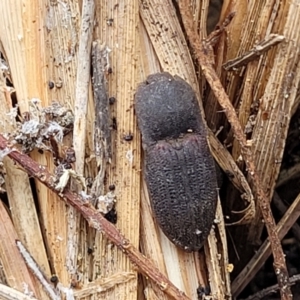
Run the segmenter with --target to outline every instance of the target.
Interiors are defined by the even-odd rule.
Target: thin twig
[[[40,282],[44,289],[48,295],[52,300],[58,300],[62,298],[60,296],[51,284],[34,259],[22,243],[18,240],[16,240],[16,244],[28,267],[34,275]]]
[[[250,296],[243,300],[253,300],[262,299],[269,295],[274,293],[278,291],[279,287],[278,284],[276,284],[260,291],[255,294]],[[300,273],[289,278],[290,285],[293,285],[299,282],[300,282]]]
[[[0,149],[5,150],[8,156],[23,167],[26,172],[31,176],[37,179],[54,192],[68,204],[75,208],[79,211],[89,224],[89,226],[104,233],[122,252],[126,254],[133,264],[137,266],[142,274],[151,279],[156,283],[157,283],[161,290],[175,299],[184,300],[190,299],[184,293],[174,286],[172,282],[155,267],[152,261],[139,252],[119,231],[114,225],[109,222],[91,205],[86,202],[82,197],[77,194],[72,192],[67,188],[60,193],[55,189],[55,177],[47,170],[45,166],[40,165],[33,160],[28,156],[13,148],[9,144],[2,134],[0,134]]]
[[[219,39],[221,33],[225,31],[223,30],[228,26],[235,15],[235,12],[232,12],[226,17],[223,23],[218,26],[217,27],[214,31],[212,31],[206,39],[206,43],[212,46],[212,47],[215,46],[215,45]]]
[[[186,0],[178,1],[184,26],[191,45],[195,52],[196,57],[204,75],[217,99],[224,111],[235,135],[235,137],[241,146],[241,152],[246,164],[250,178],[253,182],[254,188],[258,202],[260,208],[265,222],[269,237],[274,258],[274,268],[281,294],[282,299],[291,299],[291,291],[289,285],[289,279],[282,247],[276,231],[276,225],[271,210],[269,201],[267,196],[261,185],[260,175],[257,173],[251,151],[247,145],[247,141],[236,113],[213,67],[214,61],[214,56],[212,47],[206,43],[201,41],[195,30],[194,32],[193,19],[190,7],[190,1]]]
[[[289,207],[288,205],[283,202],[285,202],[279,195],[275,190],[274,192],[272,202],[272,203],[276,208],[281,216],[284,216],[286,212],[287,212]],[[290,222],[286,225],[292,225],[291,230],[295,239],[296,239],[299,244],[300,242],[300,225],[296,222],[297,218],[293,223]],[[292,215],[297,215],[297,211],[292,211]]]
[[[248,51],[240,56],[231,60],[230,60],[223,65],[224,69],[228,71],[229,70],[243,66],[256,59],[264,53],[266,52],[272,47],[278,44],[283,41],[284,41],[285,37],[281,35],[275,34],[271,34],[268,36]]]
[[[300,163],[298,163],[296,164],[290,168],[285,169],[281,170],[279,177],[276,183],[276,188],[280,187],[285,184],[289,182],[289,181],[297,178],[300,177]]]

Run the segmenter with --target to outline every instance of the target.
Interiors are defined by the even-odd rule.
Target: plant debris
[[[72,111],[59,104],[58,102],[54,102],[51,106],[43,108],[40,107],[40,99],[31,99],[29,107],[29,111],[23,117],[21,122],[16,122],[16,131],[10,135],[12,140],[21,145],[21,149],[26,153],[30,152],[35,149],[50,151],[52,150],[48,143],[50,138],[52,138],[59,144],[61,144],[65,135],[72,129],[74,118]]]

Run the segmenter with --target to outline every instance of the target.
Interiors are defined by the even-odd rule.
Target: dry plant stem
[[[83,0],[82,21],[80,31],[80,36],[78,56],[77,83],[76,81],[76,94],[74,106],[74,132],[73,138],[74,138],[73,142],[76,155],[76,171],[81,175],[83,175],[84,166],[86,131],[86,120],[88,97],[89,93],[90,71],[91,55],[92,35],[93,31],[94,9],[95,9],[94,0]]]
[[[101,45],[99,40],[93,42],[92,47],[92,67],[93,79],[92,77],[94,100],[94,113],[95,117],[94,126],[94,132],[93,136],[94,148],[97,164],[100,168],[100,169],[94,181],[91,189],[91,193],[94,198],[98,197],[102,194],[104,194],[104,179],[106,168],[106,163],[111,161],[111,131],[110,126],[109,103],[107,92],[107,84],[105,76],[105,71],[108,66],[108,58],[109,52],[108,48],[105,44]]]
[[[216,292],[212,293],[213,299],[224,299],[225,296],[231,295],[231,289],[229,272],[226,270],[222,273],[218,272],[219,265],[226,268],[229,264],[227,253],[228,253],[227,243],[225,229],[225,224],[220,199],[218,199],[216,214],[216,220],[218,220],[214,225],[215,229],[212,229],[207,241],[204,245],[205,248],[209,248],[214,251],[206,251],[205,260],[206,258],[207,264],[208,272],[210,276],[209,279],[211,290]],[[220,244],[217,243],[216,232],[222,241]],[[229,296],[227,299],[231,299]]]
[[[84,0],[82,8],[82,18],[81,23],[78,56],[77,78],[76,87],[76,93],[74,107],[74,119],[73,142],[76,158],[75,170],[79,175],[83,175],[84,171],[84,165],[87,125],[87,106],[89,94],[90,73],[91,57],[91,51],[93,27],[95,10],[94,0]],[[77,258],[80,220],[79,215],[70,207],[68,210],[68,221],[67,260],[66,265],[71,274],[75,274],[77,266]]]
[[[292,296],[289,285],[289,279],[284,256],[279,237],[277,235],[275,222],[271,210],[267,195],[262,188],[260,183],[261,182],[259,175],[256,171],[253,158],[241,126],[235,111],[213,67],[213,52],[211,47],[204,42],[201,41],[197,34],[193,29],[192,14],[191,16],[189,1],[185,0],[179,2],[180,10],[184,26],[191,45],[195,52],[196,57],[207,80],[219,103],[223,109],[232,127],[235,137],[241,146],[241,152],[246,164],[250,176],[252,180],[260,208],[265,222],[269,237],[274,258],[274,268],[281,294],[282,299],[291,299]]]
[[[112,164],[106,164],[104,190],[108,191],[111,184],[115,185],[117,220],[118,227],[128,238],[135,247],[139,246],[140,220],[140,200],[141,164],[140,160],[141,148],[134,110],[133,103],[135,88],[141,81],[139,73],[140,59],[140,45],[138,32],[139,22],[138,0],[128,0],[124,1],[112,0],[96,1],[96,24],[94,31],[95,38],[101,38],[101,43],[106,44],[111,50],[106,70],[107,90],[109,97],[113,96],[116,100],[114,104],[109,106],[112,143]],[[101,296],[106,299],[118,299],[122,295],[129,300],[136,300],[138,288],[138,274],[133,270],[129,259],[115,247],[111,247],[111,243],[106,236],[97,232],[95,239],[96,248],[94,252],[93,274],[94,278],[98,278],[98,272],[111,276],[118,272],[135,272],[135,278],[104,292]],[[123,138],[129,134],[133,136],[133,140],[127,141]]]
[[[270,241],[266,240],[259,249],[249,262],[235,279],[232,284],[232,292],[233,296],[238,296],[240,293],[247,285],[261,268],[264,264],[266,260],[271,254],[271,248]],[[276,231],[280,239],[282,239],[290,229],[295,222],[296,222],[300,215],[300,193],[286,212],[276,227]]]
[[[149,200],[147,201],[148,197],[147,190],[145,181],[142,185],[141,196],[141,211],[140,209],[141,217],[141,223],[140,244],[140,248],[143,253],[150,256],[154,260],[157,267],[165,274],[167,274],[166,267],[162,255],[162,250],[158,240],[156,229],[153,217],[151,213]],[[146,278],[143,278],[144,283],[148,291],[153,290],[157,297],[162,300],[166,300],[170,298],[163,294],[156,285],[152,282],[146,282]],[[179,286],[178,284],[175,285]]]
[[[108,162],[111,158],[111,131],[110,126],[109,105],[107,93],[107,84],[105,76],[105,70],[108,63],[108,48],[105,44],[101,45],[99,40],[93,42],[92,49],[93,88],[94,92],[95,114],[94,144],[94,149],[96,157],[101,161],[98,164],[102,163],[101,159],[105,159]]]
[[[54,176],[43,166],[39,165],[28,156],[15,149],[11,149],[12,151],[7,155],[12,159],[23,167],[28,174],[38,180],[58,195],[70,205],[80,212],[82,216],[86,219],[90,227],[102,232],[124,253],[128,256],[132,263],[140,269],[141,273],[155,281],[163,291],[175,299],[186,300],[190,299],[185,294],[174,286],[153,264],[151,260],[141,254],[121,233],[98,212],[97,212],[95,208],[89,204],[77,194],[72,192],[68,189],[66,189],[61,193],[55,190]],[[11,148],[8,142],[0,133],[0,149],[4,150]]]

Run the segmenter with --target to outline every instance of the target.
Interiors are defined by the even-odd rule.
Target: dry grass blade
[[[76,155],[76,170],[81,176],[84,172],[85,146],[87,123],[87,111],[89,90],[90,78],[91,52],[92,40],[93,26],[95,10],[95,5],[93,0],[84,0],[82,5],[82,18],[81,23],[78,56],[81,58],[78,60],[76,89],[76,93],[74,107],[74,117],[75,115],[73,134],[73,142]]]
[[[145,27],[162,69],[175,75],[176,74],[180,76],[189,82],[198,95],[200,96],[195,71],[189,50],[187,46],[183,32],[177,17],[175,9],[171,0],[156,0],[154,1],[140,1],[140,13]]]
[[[105,70],[105,78],[107,82],[107,95],[117,100],[109,107],[110,117],[112,159],[106,171],[105,190],[109,190],[110,184],[115,187],[117,219],[118,228],[125,234],[136,248],[139,244],[140,222],[140,193],[141,171],[140,155],[141,151],[140,138],[138,134],[133,103],[135,88],[140,80],[138,72],[140,48],[138,30],[139,16],[137,0],[116,1],[107,0],[96,2],[96,13],[94,33],[99,40],[101,44],[105,44],[110,52]],[[130,300],[136,299],[138,287],[138,277],[128,258],[118,251],[104,235],[97,232],[95,242],[96,248],[93,256],[100,258],[94,261],[94,278],[98,278],[99,274],[110,277],[119,272],[135,272],[135,278],[104,292],[101,296],[108,299],[115,299],[122,295]]]
[[[82,13],[78,55],[81,58],[78,60],[77,73],[76,90],[74,106],[74,114],[73,143],[76,157],[75,170],[79,175],[83,175],[84,171],[86,147],[87,117],[87,110],[89,95],[90,74],[91,56],[91,51],[93,27],[95,8],[94,0],[84,0],[82,6]],[[73,208],[69,208],[68,213],[68,221],[67,260],[66,264],[69,271],[73,276],[77,273],[78,255],[78,249],[80,226],[80,216]]]
[[[140,12],[143,23],[148,34],[149,40],[143,35],[144,46],[141,47],[147,50],[147,55],[142,56],[143,73],[145,78],[148,74],[160,71],[157,66],[158,60],[162,70],[178,75],[187,80],[193,87],[197,94],[201,108],[202,104],[195,69],[185,38],[172,2],[168,0],[156,0],[154,1],[140,1]],[[199,285],[206,286],[208,281],[206,277],[210,276],[212,280],[216,279],[214,273],[219,272],[218,278],[222,278],[226,282],[225,276],[219,266],[215,268],[212,266],[209,268],[213,274],[209,275],[203,265],[201,271],[196,267],[202,264],[198,262],[199,258],[183,252],[175,248],[157,229],[157,234],[161,236],[160,241],[167,272],[169,278],[185,291],[193,298],[197,297],[196,291]],[[213,257],[217,255],[212,246],[205,249],[210,252],[209,256]],[[219,290],[212,290],[212,295],[218,295]],[[152,245],[150,245],[149,253],[155,253],[155,250],[151,251]],[[212,287],[218,287],[218,282],[212,285]],[[158,257],[157,261],[161,262],[160,257]],[[143,240],[142,243],[148,243]],[[212,240],[215,244],[215,239]],[[208,265],[211,262],[207,261]]]
[[[230,271],[228,270],[229,266],[228,255],[227,256],[228,251],[226,239],[225,226],[224,218],[221,206],[220,199],[218,199],[218,202],[216,215],[216,219],[214,227],[217,227],[222,243],[217,243],[216,240],[217,239],[214,233],[215,232],[212,228],[210,236],[208,238],[208,242],[205,246],[206,248],[210,247],[205,251],[206,255],[207,266],[209,273],[209,280],[213,294],[212,292],[213,299],[222,299],[226,298],[231,299]],[[222,269],[221,273],[219,269]]]
[[[141,251],[146,255],[152,258],[156,265],[163,273],[163,274],[167,274],[166,268],[160,244],[159,242],[158,229],[153,219],[151,212],[149,200],[149,196],[147,192],[147,187],[144,181],[142,186],[141,203],[141,244],[140,242]],[[158,289],[157,285],[153,284],[153,283],[143,279],[144,281],[144,285],[149,293],[153,292],[160,299],[167,299],[167,295],[165,295],[162,291]]]
[[[6,189],[9,200],[10,209],[12,213],[12,217],[16,231],[20,240],[24,243],[32,255],[46,274],[51,275],[45,248],[43,246],[43,240],[40,226],[37,214],[30,184],[28,177],[23,170],[18,169],[10,160],[4,159],[4,164],[6,171],[5,181],[6,183]]]
[[[30,182],[26,173],[17,167],[8,160],[4,159],[3,163],[6,172],[5,179],[5,187],[7,194],[11,215],[18,238],[22,241],[30,251],[45,273],[50,275],[49,262],[43,242],[42,234],[37,212],[36,211],[35,204]],[[19,32],[18,21],[19,6],[14,7],[14,14],[10,11],[12,8],[11,2],[3,1],[1,5],[5,16],[0,26],[0,34],[2,43],[6,41],[5,46],[6,52],[11,61],[15,63],[11,65],[12,69],[18,68],[23,64],[21,52],[23,53],[22,47],[19,45],[15,47],[15,40],[9,38],[9,34]],[[17,108],[13,106],[11,99],[15,96],[16,92],[7,82],[1,67],[0,78],[0,101],[1,105],[0,116],[0,132],[13,132],[16,128],[16,123],[15,119],[17,112]],[[19,84],[20,90],[25,91],[25,86],[20,86],[27,83],[22,81]],[[28,14],[36,13],[35,8],[28,10]],[[15,51],[9,51],[10,47],[13,47]],[[13,24],[11,23],[15,17],[17,18]],[[18,69],[18,77],[22,71]],[[6,17],[13,14],[11,19]],[[41,288],[38,285],[36,289]],[[6,30],[9,26],[10,30]],[[42,296],[44,295],[41,289]]]
[[[33,280],[21,255],[17,247],[15,242],[18,238],[11,220],[6,209],[0,200],[0,221],[1,225],[0,230],[0,254],[2,266],[3,266],[7,281],[10,286],[18,290],[18,291],[32,293],[36,297],[40,296],[39,292],[37,288],[37,283]]]
[[[288,283],[288,274],[285,262],[284,255],[279,238],[275,229],[276,227],[267,196],[261,185],[261,180],[257,172],[251,152],[247,145],[247,142],[242,128],[238,119],[235,111],[213,67],[213,53],[210,45],[201,42],[195,31],[193,30],[192,17],[190,10],[190,6],[188,1],[180,1],[180,9],[186,31],[193,48],[195,49],[197,59],[205,76],[220,104],[222,106],[235,134],[237,140],[241,146],[241,151],[248,169],[249,174],[254,184],[259,206],[263,215],[268,232],[274,258],[274,270],[277,277],[282,299],[291,299],[291,292]]]
[[[230,174],[230,179],[237,189],[242,193],[241,198],[246,201],[248,205],[243,211],[239,213],[243,217],[236,222],[230,222],[226,225],[246,224],[250,222],[253,218],[255,214],[255,205],[252,192],[250,187],[244,175],[237,165],[228,151],[222,145],[216,138],[210,130],[209,133],[209,138],[210,146],[212,149],[212,153],[215,154],[214,156],[220,167],[228,174]]]

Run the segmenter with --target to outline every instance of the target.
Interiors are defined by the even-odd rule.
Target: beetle
[[[144,173],[150,196],[152,209],[159,225],[166,236],[176,245],[187,251],[196,251],[201,248],[209,233],[214,221],[217,201],[217,180],[215,164],[207,143],[207,133],[195,92],[189,84],[179,77],[164,72],[153,74],[147,77],[146,81],[138,86],[135,96],[135,108],[138,125],[142,135],[142,143],[144,151]]]

